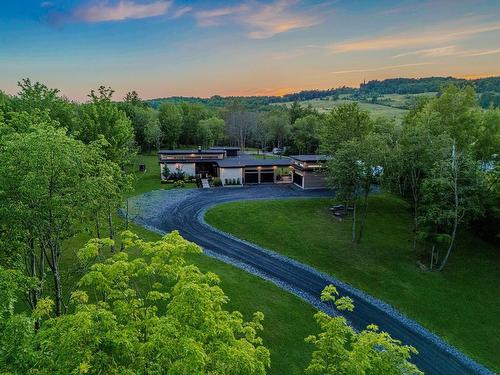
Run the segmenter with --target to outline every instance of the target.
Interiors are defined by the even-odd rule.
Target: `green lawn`
[[[243,313],[246,319],[251,319],[253,311],[262,311],[265,315],[263,338],[265,346],[270,349],[272,365],[269,373],[274,375],[291,374],[302,374],[310,358],[312,347],[304,342],[305,337],[317,331],[313,316],[315,311],[311,306],[295,296],[284,291],[271,283],[249,274],[237,268],[203,255],[192,255],[187,259],[203,270],[214,272],[220,276],[223,289],[230,299],[227,309],[238,310]],[[74,254],[86,241],[94,235],[94,228],[92,224],[82,225],[82,232],[65,243],[64,255],[62,260],[63,288],[67,297],[80,276]],[[133,195],[156,189],[169,189],[172,185],[160,184],[159,179],[159,169],[156,155],[138,156],[134,168],[138,171],[138,164],[147,164],[147,169],[146,173],[136,172]],[[130,228],[146,240],[154,240],[160,237],[156,234],[148,231],[141,227],[132,224]],[[118,232],[124,228],[124,221],[116,215],[114,219]]]
[[[206,219],[210,224],[244,239],[279,252],[331,274],[393,305],[475,359],[496,371],[500,371],[500,335],[500,287],[500,250],[473,237],[462,235],[457,249],[451,256],[447,267],[442,273],[421,271],[416,265],[415,257],[411,250],[411,220],[406,203],[390,194],[380,194],[370,198],[365,238],[361,244],[355,245],[350,242],[350,220],[339,221],[327,210],[333,201],[328,199],[311,199],[234,202],[215,207],[207,212]]]

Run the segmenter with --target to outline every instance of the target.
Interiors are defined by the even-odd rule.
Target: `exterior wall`
[[[322,172],[319,172],[305,171],[304,174],[303,188],[306,189],[312,189],[327,188],[326,174]]]
[[[240,180],[240,184],[243,180],[243,169],[241,168],[219,168],[219,173],[222,183],[225,184],[225,179],[233,179]]]
[[[175,172],[177,168],[181,168],[184,173],[188,176],[195,176],[195,163],[161,163],[160,166],[161,166],[161,170],[160,170],[162,178],[163,180],[163,171],[164,165],[166,165],[170,171],[171,173]]]

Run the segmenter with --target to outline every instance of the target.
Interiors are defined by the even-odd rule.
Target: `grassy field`
[[[249,274],[237,268],[203,255],[192,255],[187,259],[204,271],[210,271],[219,275],[222,281],[221,286],[230,299],[227,309],[232,310],[237,310],[243,313],[246,319],[250,319],[254,311],[262,311],[265,315],[263,338],[265,346],[270,349],[272,365],[269,374],[279,375],[288,374],[302,374],[311,356],[312,347],[304,342],[304,338],[317,331],[316,325],[313,318],[315,311],[311,306],[295,296],[284,291],[271,283]],[[62,262],[62,271],[64,283],[63,288],[66,297],[73,289],[80,276],[75,257],[75,251],[83,246],[86,241],[94,235],[94,228],[92,224],[82,225],[82,232],[65,243]],[[169,189],[173,186],[159,183],[159,169],[156,155],[138,157],[134,166],[136,178],[133,191],[130,196],[157,189]],[[145,239],[152,241],[160,237],[156,234],[148,231],[141,227],[132,224],[129,228]],[[124,230],[124,220],[115,214],[114,219],[117,232]],[[138,172],[138,164],[146,164],[147,168],[146,173]]]
[[[365,238],[361,244],[355,245],[350,242],[350,220],[338,221],[327,209],[333,202],[328,199],[286,200],[237,202],[220,205],[207,212],[206,220],[214,226],[244,239],[279,252],[331,274],[391,304],[483,364],[500,372],[500,358],[498,351],[500,347],[500,288],[500,254],[499,250],[471,236],[461,236],[457,250],[451,255],[447,268],[442,273],[421,271],[415,264],[415,257],[411,250],[411,220],[406,203],[390,194],[379,194],[370,199]]]
[[[396,108],[384,105],[375,104],[362,102],[358,102],[361,108],[366,110],[375,116],[382,116],[390,118],[394,118],[399,120],[403,118],[407,111],[403,109]],[[303,106],[307,106],[311,105],[315,109],[316,109],[320,112],[327,112],[340,105],[354,102],[351,100],[346,99],[330,100],[313,99],[311,100],[302,101],[298,102]],[[292,102],[285,103],[278,103],[274,105],[283,105],[289,108],[292,104]]]

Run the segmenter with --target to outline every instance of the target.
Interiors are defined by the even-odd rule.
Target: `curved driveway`
[[[427,374],[493,374],[485,368],[471,360],[416,323],[403,316],[388,305],[332,277],[307,266],[219,231],[205,223],[203,217],[207,209],[214,205],[229,201],[282,198],[331,197],[333,193],[326,191],[302,191],[286,185],[270,185],[254,187],[157,191],[133,198],[131,204],[134,221],[144,226],[162,233],[177,230],[187,239],[200,245],[208,255],[215,257],[258,275],[299,296],[320,309],[333,313],[318,299],[322,289],[329,284],[334,284],[342,295],[350,296],[354,301],[355,307],[353,313],[346,313],[346,317],[355,329],[361,330],[371,323],[377,324],[380,328],[406,344],[414,346],[420,354],[412,359],[416,365]]]

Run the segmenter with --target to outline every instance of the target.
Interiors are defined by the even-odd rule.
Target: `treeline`
[[[199,140],[208,128],[211,135],[223,123],[236,129],[230,136],[244,145],[245,129],[250,129],[252,124],[266,124],[274,142],[284,142],[284,130],[315,115],[297,105],[291,112],[281,109],[261,116],[236,105],[216,114],[200,104],[164,104],[156,111],[141,101],[136,93],[130,92],[122,103],[113,102],[113,89],[104,86],[91,91],[85,104],[73,103],[45,85],[22,80],[19,95],[9,96],[0,92],[0,291],[0,373],[21,375],[28,374],[233,374],[264,375],[270,366],[270,353],[261,339],[264,315],[258,311],[246,322],[240,312],[225,310],[228,299],[221,288],[218,276],[210,272],[203,272],[185,260],[187,254],[200,253],[202,249],[173,232],[154,242],[144,241],[128,230],[118,233],[112,218],[131,187],[131,161],[138,147],[147,146],[150,138],[159,144],[173,138],[167,132],[186,141]],[[306,373],[311,375],[329,372],[359,372],[421,374],[410,361],[416,350],[399,342],[372,324],[361,331],[354,331],[343,317],[318,312],[315,316],[321,335],[306,337],[314,349]],[[339,296],[334,286],[327,286],[320,297],[332,309],[351,311],[354,307],[351,299]],[[89,234],[92,239],[82,246],[74,246],[76,237]]]
[[[341,95],[350,97],[355,100],[367,100],[371,101],[375,98],[388,94],[419,94],[433,92],[439,92],[450,83],[458,87],[473,86],[480,99],[480,104],[482,108],[500,107],[500,77],[481,78],[469,80],[451,77],[427,77],[425,78],[399,78],[380,80],[373,80],[360,84],[360,88],[354,88],[345,86],[323,90],[306,90],[281,96],[222,97],[214,95],[210,98],[188,97],[172,97],[146,100],[152,107],[157,108],[164,102],[177,104],[184,103],[202,104],[211,108],[222,108],[237,102],[244,106],[251,111],[262,111],[269,110],[268,106],[274,103],[300,101],[327,98],[337,98]]]
[[[337,191],[337,199],[353,209],[352,242],[361,242],[368,210],[368,198],[375,185],[399,195],[411,204],[413,220],[413,248],[417,258],[426,269],[443,270],[459,240],[460,234],[470,230],[488,240],[498,243],[500,236],[500,168],[499,164],[500,138],[500,109],[483,110],[478,104],[476,94],[472,87],[459,88],[451,84],[443,90],[438,97],[421,99],[407,115],[401,125],[380,118],[373,119],[355,103],[336,107],[325,119],[320,140],[320,149],[333,157],[328,166],[330,184]]]

